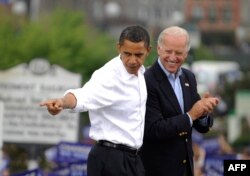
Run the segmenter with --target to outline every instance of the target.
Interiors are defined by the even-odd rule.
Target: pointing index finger
[[[40,106],[48,106],[54,103],[54,101],[52,100],[47,100],[49,101],[44,101],[40,103]]]

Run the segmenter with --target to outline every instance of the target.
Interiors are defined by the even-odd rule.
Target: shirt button
[[[188,142],[188,139],[186,137],[185,141]]]
[[[187,161],[185,160],[183,160],[183,164],[186,164]]]

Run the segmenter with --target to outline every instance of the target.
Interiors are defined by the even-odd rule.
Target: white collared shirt
[[[95,140],[107,140],[116,143],[120,143],[137,148],[141,147],[143,139],[145,116],[146,102],[147,94],[145,80],[143,75],[145,70],[144,66],[141,67],[137,76],[133,74],[129,74],[126,70],[119,56],[117,56],[102,67],[94,72],[90,80],[81,88],[68,90],[65,94],[70,92],[74,94],[77,100],[77,104],[73,111],[77,112],[88,111],[91,125],[90,130],[90,137]]]

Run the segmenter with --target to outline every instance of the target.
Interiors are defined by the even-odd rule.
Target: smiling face
[[[143,65],[146,58],[147,57],[150,50],[150,48],[146,48],[145,45],[144,41],[138,42],[132,42],[128,40],[124,40],[124,42],[122,45],[118,44],[117,45],[118,50],[120,54],[122,62],[128,73],[137,75],[138,71],[142,65]]]
[[[161,62],[165,69],[171,73],[176,73],[177,71],[185,61],[185,58],[186,60],[188,54],[187,47],[187,37],[184,35],[175,35],[167,34],[163,36],[162,41],[162,42],[158,44],[157,48],[157,52],[159,56]]]

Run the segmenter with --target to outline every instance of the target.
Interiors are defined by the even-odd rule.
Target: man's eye
[[[175,52],[176,56],[181,56],[182,54],[182,52],[176,52],[176,54]]]
[[[166,52],[167,54],[171,54],[173,52],[168,50]]]
[[[132,54],[128,53],[123,53],[127,56],[130,56]]]
[[[144,54],[135,54],[136,57],[141,58],[143,55]]]

